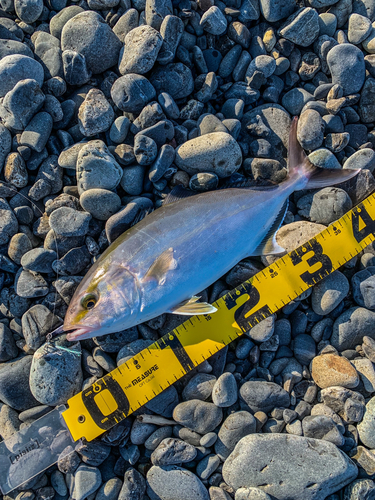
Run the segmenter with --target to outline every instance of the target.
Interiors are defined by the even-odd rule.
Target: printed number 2
[[[260,296],[259,291],[251,284],[246,282],[236,291],[241,293],[238,295],[234,294],[231,296],[224,296],[224,298],[226,305],[229,310],[236,306],[238,298],[245,294],[249,294],[249,299],[236,309],[234,315],[235,320],[243,332],[247,332],[253,326],[266,317],[271,315],[272,313],[267,305],[259,309],[249,316],[246,315],[260,302]]]
[[[301,279],[308,285],[314,285],[318,279],[329,274],[332,270],[332,263],[330,258],[324,253],[321,245],[314,239],[293,251],[290,255],[293,265],[299,265],[303,260],[303,256],[313,251],[313,255],[309,257],[306,261],[310,267],[320,262],[321,267],[313,273],[306,271],[300,275]]]
[[[375,233],[375,222],[370,216],[363,206],[356,208],[352,215],[352,226],[353,234],[358,243],[359,243],[365,238],[371,234]]]

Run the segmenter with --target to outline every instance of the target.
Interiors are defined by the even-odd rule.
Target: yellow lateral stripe
[[[315,237],[266,268],[213,304],[219,309],[214,315],[194,316],[135,356],[68,401],[69,408],[62,414],[75,441],[83,437],[90,441],[112,427],[159,394],[188,372],[265,318],[271,315],[319,281],[350,260],[375,239],[375,193]]]

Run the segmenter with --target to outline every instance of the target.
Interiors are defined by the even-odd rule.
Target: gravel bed
[[[375,0],[53,0],[0,0],[0,435],[3,440],[59,405],[184,321],[186,317],[166,314],[135,328],[73,344],[81,357],[62,351],[41,355],[47,333],[61,324],[71,298],[82,277],[112,240],[130,227],[143,211],[157,210],[173,187],[180,185],[199,192],[217,189],[228,181],[250,179],[280,183],[287,176],[287,144],[292,115],[299,115],[298,139],[312,163],[323,168],[361,168],[358,177],[338,186],[294,193],[283,225],[278,234],[278,243],[289,252],[334,222],[375,188]],[[8,495],[3,500],[369,500],[375,497],[375,243],[340,269],[207,361],[120,424],[93,442],[78,442],[73,453]],[[246,259],[201,294],[202,300],[212,302],[275,260],[269,256]],[[137,414],[155,415],[171,421],[167,426],[139,422]]]

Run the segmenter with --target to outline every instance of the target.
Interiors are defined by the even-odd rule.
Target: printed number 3
[[[308,271],[304,272],[300,276],[303,281],[310,286],[315,284],[317,279],[319,279],[329,274],[332,270],[332,264],[331,260],[327,255],[323,253],[323,248],[316,240],[312,240],[293,251],[290,255],[293,265],[299,265],[303,260],[303,256],[310,253],[312,250],[313,254],[306,261],[310,267],[318,263],[321,264],[320,268],[312,273]]]

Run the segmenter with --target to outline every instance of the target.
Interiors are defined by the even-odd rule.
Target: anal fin
[[[262,255],[273,255],[283,253],[286,251],[278,244],[276,240],[276,234],[282,223],[285,217],[288,207],[288,201],[287,199],[275,220],[265,237],[258,246],[252,253],[253,256]]]
[[[196,315],[211,314],[217,311],[217,308],[210,304],[205,302],[198,302],[200,297],[194,296],[187,301],[184,301],[176,307],[168,311],[166,311],[174,314],[185,315]]]

